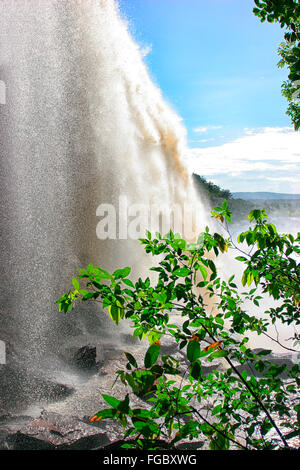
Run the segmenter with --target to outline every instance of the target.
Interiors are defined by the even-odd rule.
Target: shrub
[[[133,336],[150,341],[142,364],[138,364],[133,355],[126,352],[127,363],[126,369],[116,371],[116,377],[144,399],[145,407],[137,409],[131,406],[129,394],[123,400],[102,394],[109,407],[98,412],[91,418],[91,422],[109,418],[117,419],[125,429],[125,446],[141,449],[171,448],[184,439],[208,439],[210,449],[267,449],[290,448],[290,439],[299,436],[300,407],[296,397],[299,384],[299,366],[276,365],[266,357],[272,350],[253,350],[249,347],[247,333],[270,336],[268,326],[279,320],[283,323],[298,326],[300,297],[299,286],[300,269],[298,263],[300,233],[297,237],[278,233],[275,226],[267,221],[265,210],[252,210],[249,215],[251,226],[234,241],[228,229],[232,214],[225,201],[222,206],[214,208],[213,215],[227,231],[227,236],[217,233],[211,234],[207,226],[195,243],[188,243],[177,234],[170,232],[164,237],[157,233],[154,237],[149,232],[140,240],[148,254],[159,257],[159,263],[150,269],[158,274],[156,282],[140,278],[135,282],[129,279],[130,267],[119,269],[111,273],[90,264],[85,270],[79,270],[78,279],[85,281],[86,289],[82,289],[77,279],[73,278],[73,290],[66,293],[57,301],[60,311],[68,312],[78,300],[99,300],[117,325],[122,319],[130,319],[133,329]],[[239,250],[236,260],[245,265],[241,281],[244,291],[240,292],[233,275],[226,281],[219,276],[215,260],[221,254],[225,257],[227,250]],[[258,316],[244,310],[245,300],[260,308],[262,296],[257,293],[259,287],[265,295],[280,301],[279,306],[271,307]],[[162,354],[161,346],[167,334],[178,348],[186,353],[187,360],[185,368],[172,355]],[[203,372],[203,361],[224,361],[228,366],[221,371],[216,369],[207,374]],[[206,399],[215,401],[209,413],[202,408]],[[178,312],[181,322],[171,323],[170,313]],[[299,335],[295,332],[293,348],[299,344]],[[209,300],[214,302],[214,314],[208,307]],[[277,336],[274,340],[285,349],[294,350],[280,343]]]

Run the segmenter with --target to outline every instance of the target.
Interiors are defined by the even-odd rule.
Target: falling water
[[[182,162],[185,146],[185,131],[178,117],[163,100],[160,90],[151,82],[138,45],[132,40],[113,0],[0,0],[0,78],[5,87],[5,103],[0,104],[1,202],[1,335],[17,358],[32,366],[66,342],[68,337],[83,334],[100,336],[108,326],[96,307],[84,305],[73,313],[70,319],[58,313],[54,301],[69,288],[72,275],[90,262],[108,269],[129,265],[141,273],[146,265],[142,250],[134,240],[100,240],[96,235],[98,205],[106,202],[118,208],[119,196],[126,196],[129,205],[137,202],[148,205],[181,204],[185,201],[195,202],[188,174]],[[197,201],[197,213],[205,220],[203,206]]]

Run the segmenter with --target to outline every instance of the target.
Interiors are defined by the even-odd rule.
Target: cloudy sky
[[[289,193],[300,193],[300,132],[295,133],[285,112],[287,105],[280,91],[281,82],[287,78],[287,70],[277,68],[278,57],[277,48],[283,36],[282,30],[275,24],[261,23],[252,13],[254,0],[133,0],[119,0],[121,12],[127,19],[131,33],[143,49],[148,52],[145,58],[152,79],[161,89],[165,99],[181,117],[187,130],[189,150],[187,157],[188,165],[197,173],[231,191],[269,191]]]

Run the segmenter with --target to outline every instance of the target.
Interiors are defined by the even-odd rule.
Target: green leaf
[[[247,280],[247,285],[250,286],[253,281],[254,278],[252,272],[250,273],[248,273]]]
[[[200,346],[198,342],[199,341],[194,340],[193,341],[189,341],[187,348],[187,356],[190,362],[193,362],[197,360],[200,356]]]
[[[219,434],[215,437],[217,438],[212,439],[209,446],[210,450],[228,450],[229,448],[229,441],[226,437],[221,434]]]
[[[206,280],[207,276],[207,274],[208,274],[206,269],[203,267],[205,266],[199,265],[199,269],[202,275],[204,280]]]
[[[242,285],[245,286],[247,281],[247,275],[248,275],[247,271],[244,271],[242,278]]]
[[[245,261],[247,261],[247,258],[240,256],[239,256],[235,258],[236,260],[244,262]]]
[[[130,267],[126,267],[122,269],[117,269],[117,270],[113,272],[113,277],[116,279],[123,278],[127,277],[130,273],[131,272],[131,268]]]
[[[198,319],[193,320],[189,325],[191,327],[197,327],[202,326],[203,320],[196,318]]]
[[[81,295],[85,296],[90,293],[84,289],[80,289],[79,292]]]
[[[120,303],[121,302],[117,301],[116,304],[113,304],[108,307],[108,312],[112,320],[118,325],[119,321],[123,318],[124,318],[125,313],[124,309]]]
[[[115,409],[118,409],[119,404],[120,406],[121,401],[112,396],[104,394],[102,394],[103,399],[111,406]]]
[[[146,418],[132,417],[132,422],[137,431],[141,432],[145,437],[149,437],[156,433],[159,433],[159,426],[153,421],[148,418]]]
[[[78,290],[80,286],[78,281],[74,276],[72,279],[72,283],[74,287],[74,288]]]
[[[257,353],[255,353],[259,356],[263,356],[268,355],[272,353],[272,350],[261,350]]]
[[[97,279],[112,279],[112,278],[111,274],[107,271],[103,269],[99,268],[96,268],[96,273]]]
[[[123,279],[124,284],[125,284],[130,287],[134,288],[134,285],[132,281],[128,279]]]
[[[133,365],[134,368],[137,368],[138,366],[138,365],[133,355],[127,352],[124,352],[125,355],[130,364]]]
[[[128,414],[130,410],[129,405],[129,395],[127,394],[124,400],[119,403],[118,410],[119,411],[122,413]]]
[[[219,350],[214,352],[206,359],[209,361],[211,361],[216,358],[222,357],[226,357],[228,355],[228,351],[224,350]]]
[[[222,404],[219,404],[213,408],[212,412],[212,416],[214,416],[220,413],[220,412],[223,408]]]
[[[84,295],[83,300],[88,300],[92,298],[95,298],[95,294],[97,293],[89,292],[85,294]]]
[[[174,270],[173,274],[179,277],[185,277],[191,274],[192,272],[191,270],[185,267],[183,268],[179,268],[175,270]]]
[[[160,346],[155,344],[152,344],[148,349],[145,355],[144,362],[146,368],[149,368],[153,366],[157,360],[159,356],[160,352]]]
[[[195,361],[192,366],[191,369],[190,374],[195,380],[199,380],[199,379],[201,376],[202,369],[201,364],[199,361]]]
[[[162,336],[160,332],[153,330],[149,332],[148,336],[148,340],[150,344],[151,345],[156,342],[160,340],[161,336]]]
[[[111,409],[104,409],[99,411],[94,415],[90,421],[99,421],[102,419],[113,418],[116,416],[117,412],[117,410],[115,409],[109,408]]]
[[[147,418],[151,417],[151,411],[146,409],[138,408],[136,408],[132,410],[132,412],[134,417]]]
[[[296,410],[297,416],[298,426],[300,426],[300,405],[296,405],[294,408],[295,412]]]
[[[204,328],[197,331],[197,336],[199,339],[199,341],[202,341],[205,337],[207,333],[205,329]]]

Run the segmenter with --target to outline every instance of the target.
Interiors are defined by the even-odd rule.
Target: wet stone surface
[[[81,380],[72,386],[68,380],[64,386],[68,392],[61,395],[49,394],[35,406],[29,407],[18,414],[4,406],[0,411],[0,449],[115,449],[121,446],[124,429],[114,420],[106,420],[90,423],[91,418],[96,412],[108,406],[100,394],[107,394],[122,399],[129,393],[131,407],[136,408],[150,407],[143,399],[134,394],[130,388],[126,387],[119,381],[115,382],[116,377],[115,372],[119,369],[124,370],[127,362],[124,351],[130,352],[136,359],[139,366],[143,366],[144,354],[148,346],[147,342],[135,344],[128,339],[124,344],[120,345],[108,343],[101,346],[101,355],[102,361],[98,368],[86,367],[84,373],[80,372],[81,368],[77,366],[76,371],[81,374]],[[188,366],[188,362],[183,351],[179,351],[167,338],[162,347],[162,354],[172,354],[180,363],[181,373],[177,376],[171,378],[182,385],[182,375]],[[207,419],[213,422],[214,418],[211,413],[212,409],[221,399],[217,394],[201,402],[201,409]],[[207,449],[207,442],[191,442],[187,441],[178,443],[178,449]],[[214,361],[203,365],[203,372],[208,373],[213,369],[223,370],[224,365]],[[274,358],[279,364],[288,360],[295,362],[296,357],[278,354]],[[58,387],[63,384],[51,382],[52,386]],[[95,352],[92,348],[91,358],[95,357]],[[89,350],[88,344],[82,351]],[[195,403],[196,408],[200,405]]]
[[[2,438],[1,449],[19,450],[26,449],[35,450],[50,449],[65,450],[63,449],[78,450],[91,449],[109,444],[110,440],[106,432],[93,426],[89,425],[74,417],[67,417],[51,412],[42,412],[39,418],[35,419],[29,418],[27,422],[23,423],[19,422],[14,424],[8,421],[0,430],[0,438]]]

